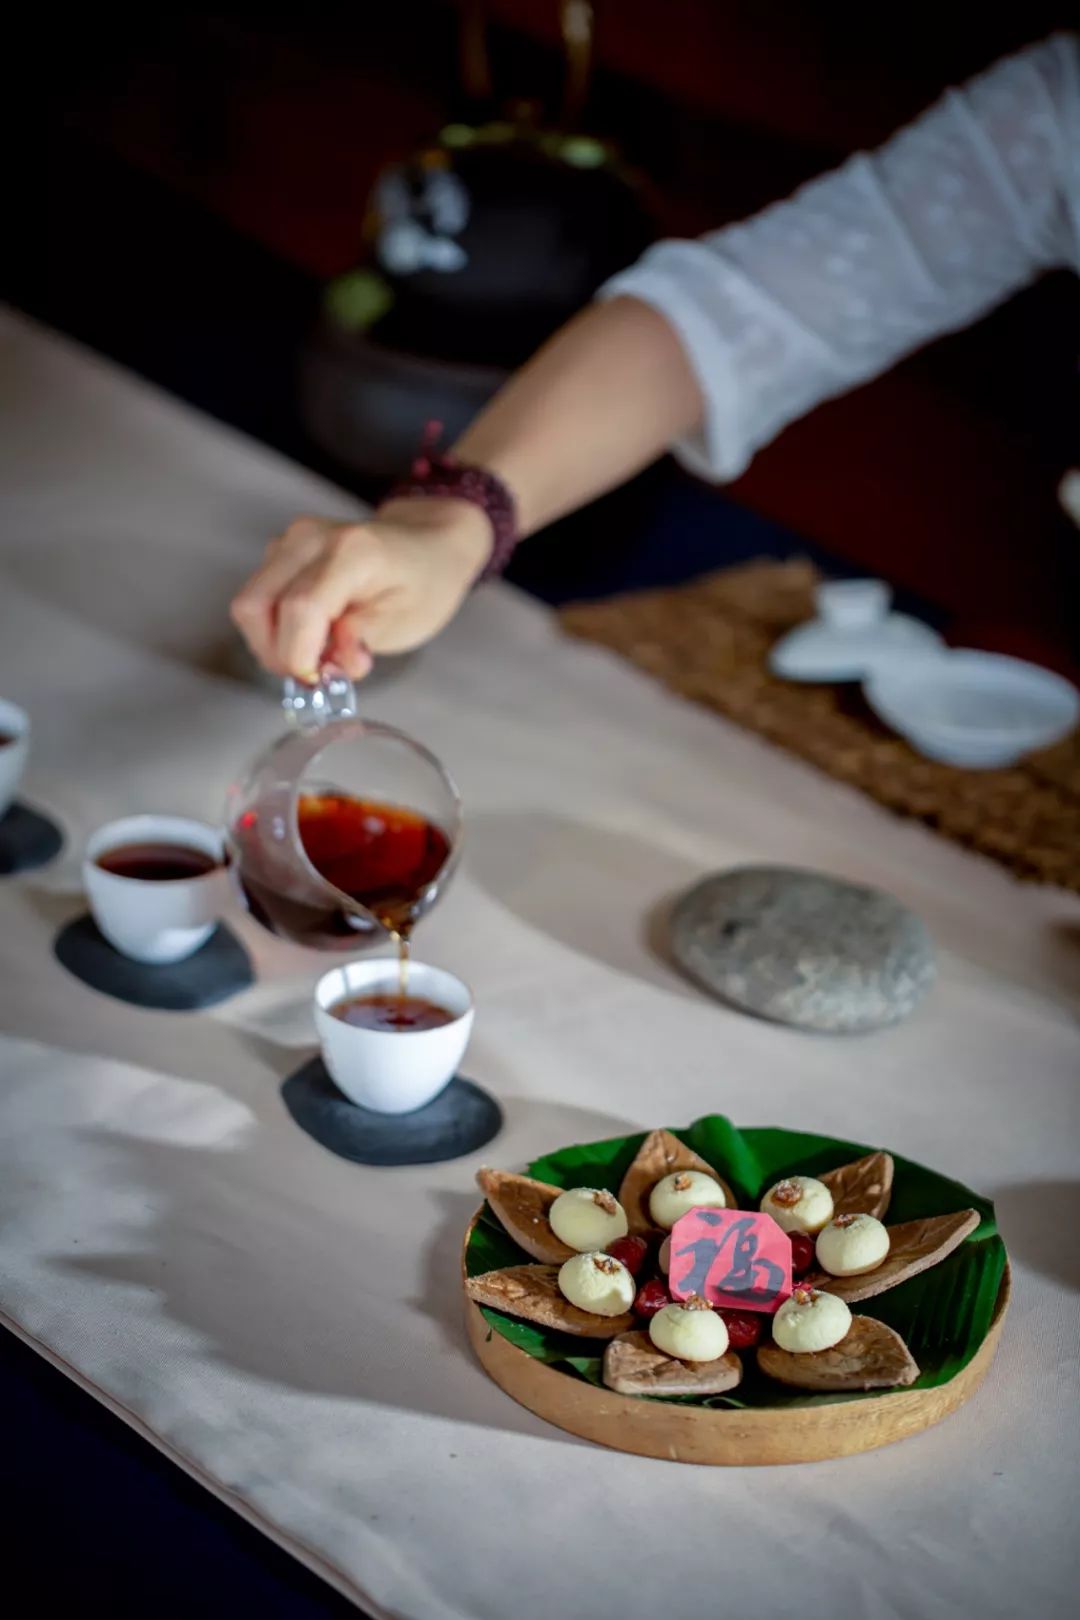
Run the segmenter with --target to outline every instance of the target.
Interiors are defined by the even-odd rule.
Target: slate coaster
[[[387,1167],[441,1162],[469,1155],[488,1143],[500,1131],[504,1118],[497,1102],[472,1081],[458,1075],[432,1102],[409,1114],[388,1115],[363,1108],[345,1097],[330,1078],[320,1056],[315,1056],[285,1080],[280,1091],[292,1119],[312,1138],[338,1156],[359,1164]]]
[[[65,968],[89,987],[133,1005],[155,1010],[190,1011],[213,1006],[252,986],[254,979],[247,951],[223,923],[198,951],[181,962],[165,965],[143,965],[122,955],[103,936],[88,913],[65,925],[54,942],[54,954]]]
[[[821,1032],[852,1032],[886,1027],[909,1014],[936,979],[933,944],[922,921],[888,894],[823,874],[786,867],[746,867],[712,875],[680,897],[671,916],[671,946],[674,956],[692,977],[733,1006],[767,1019]]]
[[[45,815],[20,802],[14,802],[0,821],[0,875],[5,876],[39,868],[54,859],[63,846],[63,837],[57,825]]]

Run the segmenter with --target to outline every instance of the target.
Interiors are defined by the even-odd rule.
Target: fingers
[[[274,655],[279,665],[300,679],[309,680],[316,676],[325,651],[332,640],[332,627],[342,615],[364,603],[374,603],[386,588],[381,549],[373,537],[359,530],[340,532],[324,549],[322,555],[298,572],[278,598]],[[354,645],[348,662],[352,663],[357,654]]]
[[[309,519],[300,519],[268,546],[264,563],[245,584],[232,602],[230,610],[233,621],[244,636],[253,653],[266,668],[275,673],[284,674],[288,672],[279,662],[276,647],[277,602],[282,593],[296,577],[323,550],[325,525]]]
[[[315,519],[300,519],[269,547],[263,564],[236,596],[231,614],[258,659],[271,671],[313,681],[325,656],[356,680],[369,672],[373,654],[401,652],[422,644],[441,629],[457,610],[475,571],[469,548],[461,545],[459,510],[440,527],[425,507],[423,523],[409,524],[400,513],[393,521],[377,518],[367,523],[338,525]]]
[[[329,647],[330,659],[353,680],[362,680],[370,671],[374,662],[372,652],[367,643],[368,615],[363,609],[352,609],[342,614],[332,626]]]

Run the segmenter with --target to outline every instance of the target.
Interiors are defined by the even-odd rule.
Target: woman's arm
[[[504,388],[454,447],[461,460],[485,466],[499,475],[515,495],[521,534],[528,535],[628,479],[701,422],[703,403],[692,367],[670,323],[653,309],[629,296],[589,307],[556,334]]]
[[[484,465],[503,479],[515,497],[520,532],[527,535],[631,476],[699,422],[703,406],[691,367],[675,334],[661,315],[630,297],[591,307],[568,324],[505,386],[454,448],[462,460]],[[338,524],[311,517],[300,518],[270,546],[263,565],[233,600],[232,615],[259,660],[272,671],[311,679],[325,653],[356,679],[368,672],[372,654],[405,651],[431,638],[453,617],[487,559],[492,538],[486,515],[465,501],[416,497],[390,500],[365,524]]]
[[[717,479],[736,477],[759,447],[816,403],[865,381],[929,339],[973,320],[1045,269],[1080,262],[1080,43],[1064,34],[1008,59],[939,103],[872,156],[860,156],[750,221],[694,242],[663,242],[601,292],[602,301],[570,323],[506,386],[455,446],[460,459],[488,467],[502,478],[516,498],[521,532],[530,533],[631,476],[671,443],[695,470]],[[415,498],[390,501],[366,524],[341,525],[303,518],[272,544],[266,562],[234,601],[233,615],[259,658],[271,669],[310,676],[325,649],[354,677],[367,672],[371,653],[402,651],[429,639],[453,617],[491,549],[490,526],[481,511],[461,501]]]

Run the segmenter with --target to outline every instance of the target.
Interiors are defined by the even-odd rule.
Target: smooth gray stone
[[[840,1032],[871,1030],[892,1024],[910,1013],[935,980],[936,966],[932,941],[922,921],[888,894],[825,875],[786,867],[746,867],[710,876],[685,893],[673,907],[670,944],[677,962],[697,981],[735,1007],[768,1019],[815,1031]]]

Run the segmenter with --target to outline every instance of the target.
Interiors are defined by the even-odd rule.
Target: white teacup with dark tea
[[[119,819],[97,830],[87,844],[83,870],[84,884],[95,922],[106,939],[122,954],[147,965],[174,964],[192,955],[211,937],[228,901],[223,834],[217,828],[190,818],[145,814]]]
[[[340,1090],[354,1103],[384,1114],[410,1113],[432,1101],[453,1080],[468,1045],[474,1018],[472,995],[465,983],[449,972],[413,960],[409,965],[407,990],[401,990],[398,960],[386,957],[348,962],[327,972],[316,985],[314,1014],[325,1065]]]
[[[0,818],[5,815],[13,800],[20,784],[29,750],[30,723],[27,713],[13,703],[0,699]]]

